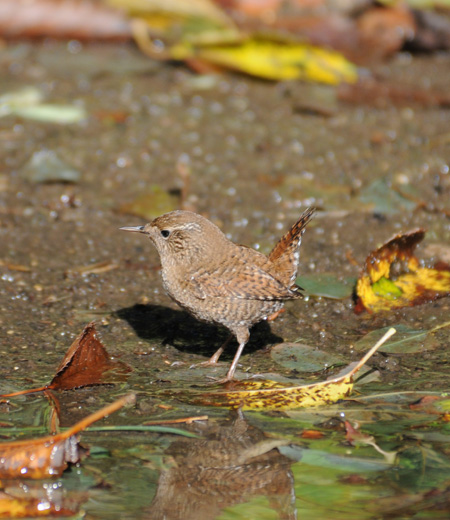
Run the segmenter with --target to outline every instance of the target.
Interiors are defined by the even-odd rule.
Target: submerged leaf
[[[342,357],[325,352],[304,344],[298,343],[282,343],[271,348],[271,356],[276,362],[284,367],[302,372],[317,372],[325,369],[337,364],[344,364]]]
[[[397,333],[395,337],[388,340],[378,349],[382,352],[400,354],[405,353],[413,353],[422,352],[426,350],[432,350],[439,346],[439,343],[433,334],[436,331],[442,328],[450,326],[450,321],[437,326],[430,330],[417,330],[401,324],[395,326]],[[364,351],[371,344],[384,334],[390,327],[386,327],[370,332],[354,344],[355,351]]]
[[[314,407],[334,403],[350,395],[353,388],[354,376],[366,362],[387,339],[395,333],[395,329],[391,328],[358,363],[350,372],[339,377],[313,384],[291,387],[286,387],[282,384],[271,381],[245,381],[235,383],[236,390],[211,392],[202,394],[196,401],[206,405],[219,406],[226,406],[231,408],[252,409],[281,410],[303,407]]]
[[[417,258],[413,255],[413,251],[418,243],[422,240],[425,234],[425,230],[419,229],[394,237],[367,257],[364,268],[357,283],[357,291],[358,301],[356,310],[360,311],[364,308],[372,312],[376,312],[409,306],[413,306],[434,300],[450,294],[450,268],[441,264],[432,268],[420,267]],[[391,274],[394,266],[401,273],[395,277]]]

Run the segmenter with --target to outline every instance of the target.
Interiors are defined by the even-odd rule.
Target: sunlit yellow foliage
[[[421,304],[450,294],[450,270],[421,267],[417,259],[412,252],[415,247],[424,237],[424,230],[417,230],[412,232],[396,236],[378,249],[372,252],[366,260],[364,269],[357,283],[357,293],[359,300],[363,307],[373,312],[385,311],[396,308]],[[402,263],[402,273],[395,277],[391,277],[392,266],[396,263]]]
[[[386,333],[359,362],[351,371],[339,377],[314,384],[291,387],[286,387],[278,382],[270,381],[246,381],[237,383],[239,389],[227,391],[220,391],[203,394],[199,400],[203,404],[218,406],[226,406],[231,408],[277,410],[283,410],[304,407],[315,407],[334,403],[350,394],[353,388],[355,374],[387,339],[395,333],[395,329],[391,328]]]

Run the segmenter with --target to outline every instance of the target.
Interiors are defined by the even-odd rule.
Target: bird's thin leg
[[[190,368],[194,367],[203,366],[211,366],[216,365],[221,355],[233,337],[233,335],[230,335],[222,345],[213,355],[208,361],[202,362],[193,365],[192,364]]]
[[[241,355],[244,348],[248,341],[250,335],[247,327],[241,327],[236,332],[236,336],[239,343],[239,346],[229,369],[225,378],[215,381],[215,384],[220,383],[227,383],[233,380],[236,369]]]
[[[230,367],[225,378],[219,382],[227,382],[231,381],[234,377],[235,370],[236,370],[239,359],[245,346],[247,342],[247,341],[240,343],[237,351]]]

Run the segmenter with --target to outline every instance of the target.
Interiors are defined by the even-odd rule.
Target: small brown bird
[[[144,233],[152,241],[160,255],[163,285],[169,296],[178,304],[200,320],[225,326],[237,339],[239,346],[229,370],[223,382],[232,380],[241,354],[249,338],[249,328],[257,322],[269,318],[280,311],[285,300],[294,299],[300,296],[295,281],[299,264],[299,250],[303,233],[315,210],[309,207],[288,232],[280,239],[268,256],[248,247],[232,243],[216,225],[200,215],[189,211],[175,211],[162,215],[144,226],[124,227],[120,230]],[[215,365],[229,340],[204,364]]]

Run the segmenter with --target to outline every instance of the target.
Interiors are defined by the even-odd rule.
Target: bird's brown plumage
[[[268,256],[248,247],[235,244],[226,238],[219,228],[202,216],[188,211],[175,211],[162,215],[145,226],[123,229],[129,231],[136,231],[146,234],[157,248],[161,261],[163,285],[170,297],[200,320],[225,326],[235,335],[239,343],[238,350],[225,380],[231,380],[241,353],[249,337],[249,327],[281,310],[284,301],[298,297],[294,283],[299,266],[299,250],[303,233],[314,212],[314,208],[309,208],[279,241]],[[210,362],[215,363],[223,349],[221,347]]]

